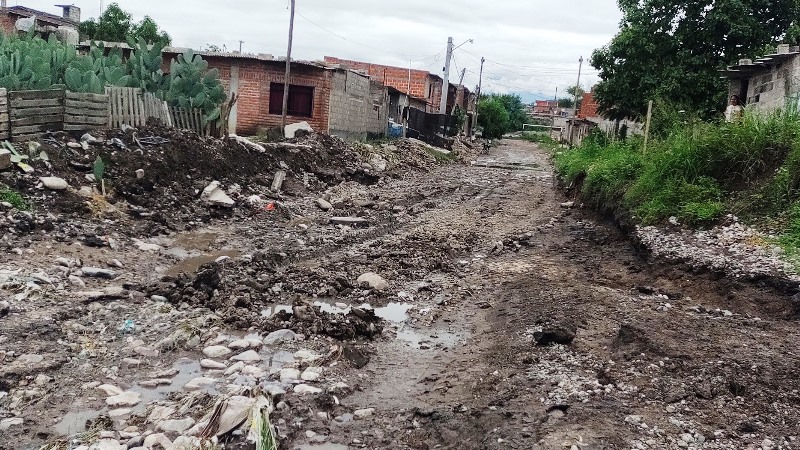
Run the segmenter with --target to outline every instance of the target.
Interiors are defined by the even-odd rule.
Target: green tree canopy
[[[614,118],[644,116],[648,100],[660,98],[707,117],[723,106],[727,90],[717,71],[743,57],[753,57],[766,46],[782,39],[800,10],[796,0],[617,0],[623,16],[618,33],[609,44],[593,53],[591,63],[600,73],[601,82],[593,89],[602,114]]]
[[[79,32],[82,39],[116,42],[126,42],[130,36],[135,40],[142,38],[149,44],[159,43],[163,45],[168,45],[172,42],[169,34],[159,28],[155,21],[149,16],[145,16],[141,22],[134,23],[131,14],[125,11],[116,3],[111,3],[103,12],[97,20],[92,18],[79,24]]]
[[[503,103],[498,96],[492,96],[490,97],[483,97],[480,101],[478,107],[478,119],[479,125],[483,127],[483,138],[501,138],[508,129],[509,123],[509,115]]]

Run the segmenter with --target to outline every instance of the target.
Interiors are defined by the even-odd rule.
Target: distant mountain
[[[552,96],[548,96],[540,93],[515,92],[514,94],[519,95],[521,99],[524,104],[529,104],[533,103],[538,100],[548,100],[552,99]]]

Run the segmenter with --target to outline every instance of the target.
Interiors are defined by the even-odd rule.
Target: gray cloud
[[[564,0],[557,2],[538,0],[469,0],[442,2],[423,0],[407,0],[401,4],[375,1],[333,0],[298,0],[293,57],[314,60],[327,55],[406,67],[422,68],[441,75],[447,36],[453,36],[456,45],[471,38],[475,43],[467,43],[455,52],[453,72],[457,83],[456,69],[467,69],[463,84],[471,87],[477,84],[480,56],[486,57],[484,90],[499,92],[538,92],[551,95],[577,82],[578,57],[588,60],[592,50],[607,43],[615,34],[621,16],[614,0]],[[224,2],[205,0],[117,0],[122,8],[132,13],[136,21],[149,14],[173,37],[174,45],[197,48],[213,44],[237,50],[242,39],[244,52],[285,55],[289,16],[287,0],[240,0]],[[77,2],[85,18],[99,16],[100,0]],[[52,0],[27,0],[19,3],[48,12],[57,12]],[[596,73],[585,60],[581,84],[587,88],[597,81]]]

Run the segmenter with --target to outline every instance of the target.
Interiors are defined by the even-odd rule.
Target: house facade
[[[351,70],[308,61],[292,61],[289,82],[289,91],[287,123],[308,122],[314,130],[353,140],[363,140],[370,134],[385,135],[386,125],[383,121],[387,114],[388,96],[385,90],[374,85],[368,76]],[[231,112],[228,125],[230,133],[255,134],[261,128],[280,127],[281,121],[285,75],[285,59],[275,59],[270,55],[254,55],[234,53],[196,52],[209,62],[209,68],[218,68],[221,81],[227,92],[237,92],[238,99]],[[163,53],[165,73],[170,61],[186,50],[181,48],[166,48]]]
[[[536,100],[534,104],[533,111],[533,115],[555,115],[558,111],[558,102],[555,100]]]
[[[62,16],[36,10],[23,6],[7,6],[7,0],[0,0],[0,32],[6,35],[16,34],[28,30],[22,30],[17,26],[18,22],[22,26],[26,24],[25,19],[33,19],[34,31],[46,37],[53,33],[61,40],[69,44],[78,44],[78,29],[81,15],[80,8],[73,5],[59,5],[62,9]]]
[[[748,59],[739,60],[738,64],[729,67],[721,73],[729,81],[729,96],[736,95],[748,110],[760,112],[770,112],[783,107],[790,101],[797,103],[800,96],[800,47],[784,44],[778,46],[775,53],[763,56],[754,60]]]

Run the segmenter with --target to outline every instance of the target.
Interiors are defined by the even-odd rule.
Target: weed
[[[635,138],[610,143],[596,137],[588,137],[580,147],[557,154],[555,158],[557,171],[566,182],[581,186],[583,196],[588,203],[604,207],[620,207],[632,213],[643,223],[656,223],[674,215],[689,224],[701,224],[716,221],[727,211],[736,209],[757,210],[774,216],[800,198],[800,116],[793,108],[764,117],[748,114],[739,123],[710,123],[684,119],[676,114],[673,127],[666,123],[661,128],[664,135],[653,138],[646,154],[642,150],[641,139]],[[798,210],[796,234],[800,245],[800,210]]]
[[[12,205],[15,209],[22,210],[29,210],[30,206],[24,199],[21,194],[13,190],[6,185],[0,184],[0,202],[6,202]]]

